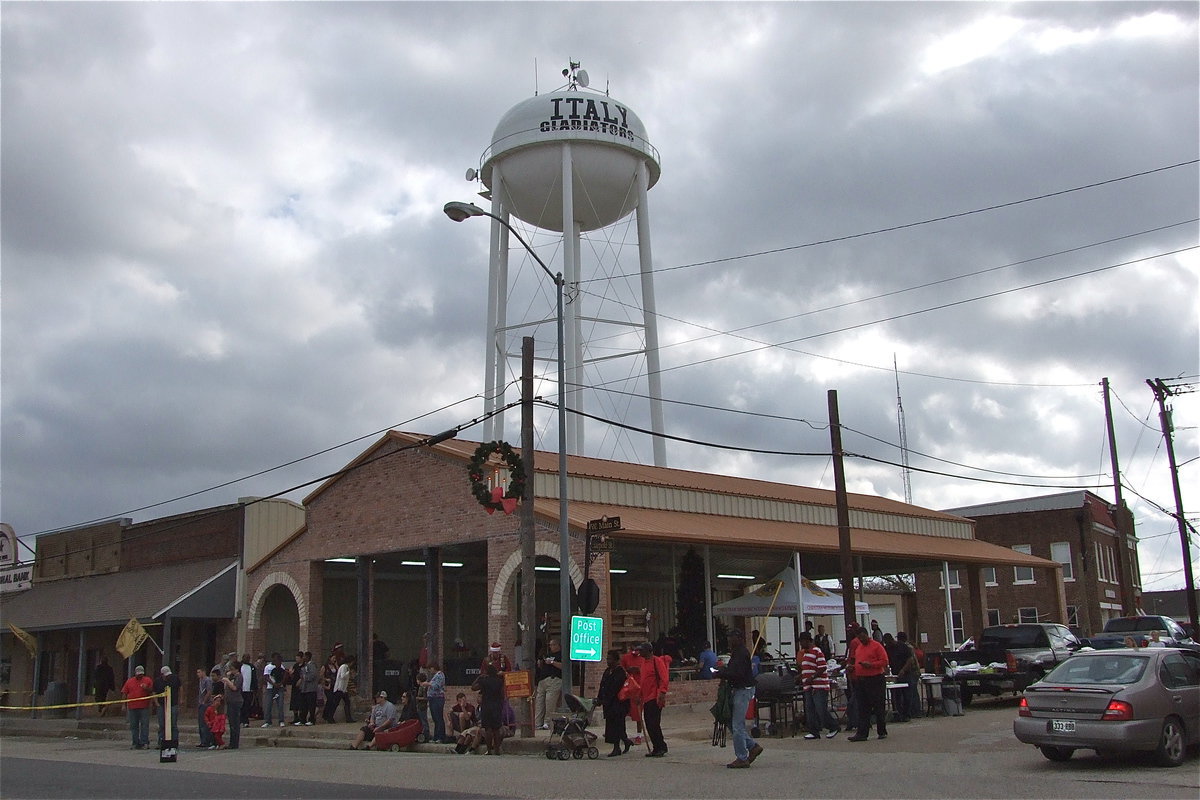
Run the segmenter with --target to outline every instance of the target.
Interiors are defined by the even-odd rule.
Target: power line
[[[198,513],[188,514],[186,519],[164,527],[150,527],[145,532],[122,538],[122,544],[152,536],[157,536],[227,512],[232,509],[244,508],[300,490],[309,486],[344,476],[364,467],[406,451],[430,446],[455,437],[462,431],[479,424],[488,418],[520,405],[519,400],[435,435],[426,437],[415,443],[398,446],[395,450],[353,464],[347,467],[276,492],[272,494]],[[80,549],[61,553],[62,557],[90,550]],[[41,534],[27,534],[18,538],[32,537]],[[149,520],[141,525],[149,526],[154,520]]]
[[[659,436],[677,442],[718,449],[757,454],[799,457],[812,457],[829,458],[830,452],[815,452],[793,451],[754,448],[657,433],[645,428],[611,420],[589,413],[571,409],[570,413],[627,430],[653,436]],[[913,467],[914,471],[955,479],[1005,485],[1038,488],[1075,489],[1090,489],[1097,488],[1096,484],[1080,486],[1003,481],[991,479],[959,475],[927,469]],[[902,465],[882,459],[862,454],[846,452],[845,456],[898,467]],[[555,407],[550,401],[538,400],[544,405]]]
[[[755,353],[774,348],[788,349],[788,345],[884,323],[993,298],[1029,289],[1099,273],[1197,249],[1198,244],[1186,247],[1053,278],[920,309],[799,337],[781,342],[766,344],[733,353],[728,353],[688,363],[659,369],[659,374]],[[1070,384],[1069,386],[1082,386],[1091,384]]]
[[[20,535],[18,540],[85,527],[188,499],[279,470],[328,453],[371,437],[380,435],[398,427],[402,428],[412,423],[465,402],[479,398],[479,394],[471,397],[464,398],[383,429],[362,435],[347,441],[283,463],[276,466],[264,469],[202,489],[119,513],[92,519],[66,526]],[[271,499],[311,484],[306,483],[261,499]]]
[[[1056,479],[1069,480],[1077,480],[1094,478],[1098,479],[1108,477],[1103,473],[1097,473],[1077,475],[1047,475],[1015,473],[974,466],[933,456],[910,448],[910,453],[935,461],[973,470],[1012,477],[1019,477],[1052,480]],[[847,430],[864,437],[892,447],[899,447],[894,443],[886,440],[841,424],[842,429]]]
[[[759,340],[736,335],[744,331],[776,324],[914,291],[1007,269],[1089,249],[1198,222],[1200,217],[1164,225],[1054,252],[936,280],[908,287],[859,298],[759,323],[744,326],[725,331],[662,314],[655,314],[660,318],[709,331],[709,335],[671,343],[660,347],[660,351],[671,347],[692,344],[717,336],[729,336],[758,344],[769,344]],[[930,378],[988,385],[1027,386],[1078,386],[1055,384],[1044,385],[985,381],[932,375],[908,371],[899,371],[904,374]],[[882,370],[886,368],[796,350],[802,354],[867,368]],[[644,312],[641,308],[613,299],[613,303]],[[588,293],[602,300],[607,299],[593,293]]]
[[[1078,192],[1199,163],[1200,159],[1193,159],[1166,166],[1022,199],[908,223],[863,232],[745,254],[726,257],[653,270],[658,273],[718,264],[742,259],[774,254],[872,236],[969,216]],[[614,277],[635,277],[641,273],[626,273],[580,282],[585,283],[597,280],[609,280]]]

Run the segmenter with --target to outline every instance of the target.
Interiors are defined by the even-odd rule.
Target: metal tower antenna
[[[906,425],[900,390],[898,367],[895,353],[893,357],[897,396],[897,414],[901,460],[903,467],[902,473],[905,502],[912,505],[911,471],[909,461],[909,451],[906,432]]]

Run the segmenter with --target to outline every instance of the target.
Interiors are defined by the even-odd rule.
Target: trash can
[[[943,683],[941,688],[943,711],[946,716],[962,716],[963,712],[962,708],[960,687],[956,684],[952,683]]]
[[[61,706],[68,702],[67,683],[59,681],[49,682],[44,695],[44,706]],[[44,716],[50,718],[63,718],[67,717],[68,708],[46,708]]]

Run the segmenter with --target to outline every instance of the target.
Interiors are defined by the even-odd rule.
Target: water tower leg
[[[581,309],[582,303],[582,293],[576,293],[575,300],[570,304],[571,316],[575,330],[574,334],[575,350],[573,356],[574,375],[569,376],[569,404],[572,409],[578,411],[584,411],[584,344]],[[574,221],[571,226],[571,244],[575,254],[574,260],[576,273],[575,279],[577,287],[582,269],[581,248],[581,236],[580,225]],[[585,418],[580,413],[573,417],[573,430],[574,440],[573,453],[583,454],[585,446]]]
[[[644,161],[639,166],[637,177],[638,202],[636,210],[646,353],[647,378],[650,403],[651,429],[655,435],[652,441],[654,466],[666,467],[665,439],[661,436],[665,431],[662,396],[659,345],[655,296],[653,282],[653,269],[648,202],[648,172]]]
[[[507,369],[505,337],[508,272],[508,229],[493,219],[491,227],[491,247],[488,286],[485,367],[485,388],[484,411],[488,415],[504,405],[504,380]],[[500,199],[504,194],[500,169],[498,164],[494,169],[492,213],[507,220],[509,216]],[[503,440],[503,415],[490,416],[484,421],[483,441]]]
[[[561,170],[563,213],[563,248],[564,264],[563,275],[568,292],[573,292],[578,286],[579,276],[577,238],[573,207],[573,164],[571,148],[567,141],[562,146],[562,163]],[[564,322],[565,334],[564,351],[566,380],[568,385],[564,389],[566,395],[574,403],[574,391],[572,387],[579,384],[578,337],[578,296],[573,301],[565,304],[563,312],[566,318]],[[565,438],[569,454],[579,454],[575,417],[570,415]]]

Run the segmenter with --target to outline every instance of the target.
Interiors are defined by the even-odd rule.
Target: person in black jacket
[[[731,652],[729,663],[717,671],[717,677],[729,683],[732,705],[731,729],[734,746],[735,760],[725,766],[729,768],[748,768],[751,764],[763,751],[763,747],[748,735],[746,728],[746,715],[750,701],[754,697],[756,682],[752,671],[750,654],[741,630],[733,629],[727,634]]]
[[[625,719],[630,709],[629,699],[621,699],[620,694],[628,676],[624,669],[620,666],[620,650],[610,649],[607,656],[607,667],[600,681],[596,700],[603,708],[605,723],[604,742],[614,745],[609,757],[614,757],[627,753],[633,743],[626,734]]]

